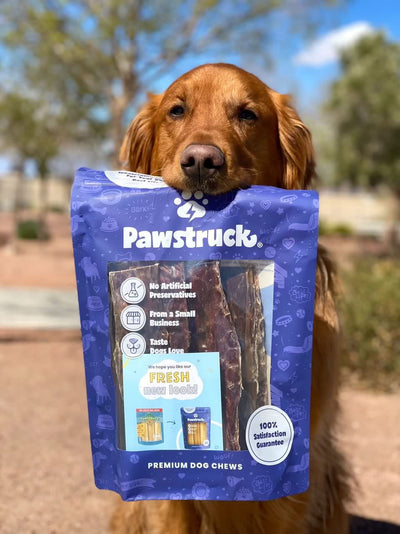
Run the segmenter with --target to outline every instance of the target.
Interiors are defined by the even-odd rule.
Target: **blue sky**
[[[350,30],[353,28],[354,37],[364,24],[365,33],[369,30],[384,30],[390,40],[400,41],[400,3],[395,0],[355,0],[350,2],[340,11],[336,26],[328,28],[321,28],[317,37],[313,41],[325,39],[325,44],[329,49],[329,36],[334,39],[334,33],[345,27]],[[303,107],[308,107],[309,100],[320,100],[324,91],[324,87],[338,75],[338,61],[323,62],[319,65],[312,65],[295,61],[296,55],[311,47],[303,44],[290,59],[293,70],[292,75],[298,87],[299,104]],[[331,49],[335,47],[331,44]]]
[[[302,114],[312,114],[325,99],[327,85],[338,75],[338,64],[337,59],[338,47],[353,43],[359,36],[375,30],[383,30],[392,41],[400,41],[400,0],[347,0],[339,9],[322,13],[324,21],[315,36],[307,42],[297,37],[290,39],[285,43],[282,34],[271,46],[269,52],[273,57],[275,68],[266,70],[256,61],[240,65],[253,72],[269,85],[280,92],[294,95],[296,105]],[[179,74],[205,61],[226,61],[225,57],[204,55],[201,59],[194,57],[187,58],[170,76],[163,76],[151,89],[156,92],[164,90],[174,79]],[[8,159],[0,153],[0,174],[8,167]]]
[[[267,71],[259,66],[256,60],[253,65],[250,61],[239,65],[256,74],[271,87],[282,93],[290,93],[295,97],[296,105],[303,111],[308,111],[325,98],[327,86],[339,73],[337,57],[338,49],[346,43],[352,45],[359,37],[376,30],[383,30],[392,41],[400,41],[400,0],[345,0],[342,6],[334,10],[322,9],[322,15],[324,20],[317,33],[309,41],[299,38],[291,38],[286,44],[277,30],[277,38],[268,51],[274,60],[274,68]],[[159,80],[155,90],[162,91],[172,82],[175,76],[169,78],[167,76]],[[183,72],[199,63],[198,58],[187,58],[180,68]],[[221,56],[206,56],[199,62],[209,61],[221,61]]]

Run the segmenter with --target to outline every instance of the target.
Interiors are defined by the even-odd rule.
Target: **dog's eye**
[[[257,120],[257,116],[254,112],[249,109],[243,109],[238,113],[240,114],[238,116],[240,120],[247,121],[253,121]]]
[[[181,105],[175,105],[170,109],[169,113],[173,118],[177,118],[183,116],[185,112],[184,107]]]

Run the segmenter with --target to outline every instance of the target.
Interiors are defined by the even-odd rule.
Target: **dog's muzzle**
[[[222,151],[217,147],[213,145],[195,144],[191,144],[186,147],[181,154],[180,161],[181,167],[185,175],[189,180],[197,185],[201,186],[202,183],[214,177],[217,172],[225,163],[225,157]]]

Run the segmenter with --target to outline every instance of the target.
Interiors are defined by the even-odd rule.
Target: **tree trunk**
[[[16,169],[16,181],[14,194],[13,211],[13,234],[10,248],[13,253],[18,253],[18,232],[19,222],[20,198],[22,193],[23,185],[24,161],[22,160],[17,164]]]
[[[47,219],[48,197],[48,184],[47,163],[43,168],[39,168],[40,176],[39,202],[39,211],[38,215],[39,227],[39,239],[43,240],[49,237],[47,226]]]
[[[393,195],[395,204],[389,227],[385,237],[385,241],[387,249],[389,254],[394,255],[400,255],[400,188],[394,188],[393,191],[394,195]]]

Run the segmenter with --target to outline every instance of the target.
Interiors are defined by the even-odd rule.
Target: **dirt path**
[[[2,447],[0,501],[0,533],[5,534],[67,534],[78,533],[99,534],[107,532],[107,525],[115,497],[112,493],[95,489],[93,480],[86,406],[86,399],[80,341],[77,332],[52,335],[47,342],[0,342],[0,357],[1,373],[0,384],[1,398],[0,421]]]
[[[0,249],[0,286],[49,288],[64,289],[76,289],[74,264],[72,250],[72,242],[70,234],[70,224],[68,216],[59,214],[48,213],[48,222],[52,235],[52,240],[43,242],[19,241],[16,246],[18,252],[13,254],[10,243]],[[11,231],[9,214],[0,213],[0,229]]]
[[[359,485],[354,491],[355,503],[349,508],[354,514],[388,521],[400,524],[400,434],[399,430],[400,410],[400,394],[387,394],[346,388],[342,392],[341,398],[342,416],[338,438],[349,461]]]
[[[2,449],[0,500],[0,533],[5,534],[78,534],[82,532],[89,534],[106,534],[109,519],[116,497],[110,492],[96,490],[93,480],[87,420],[86,399],[80,341],[77,332],[54,332],[45,334],[45,341],[38,333],[23,343],[14,332],[0,336],[0,363],[2,371],[0,381],[1,400],[0,421]],[[359,479],[360,488],[356,493],[352,512],[358,515],[400,523],[400,508],[397,503],[400,492],[400,441],[397,425],[399,418],[400,395],[375,394],[365,391],[345,389],[342,394],[343,424],[339,438],[345,449]]]
[[[93,480],[81,344],[78,331],[0,331],[0,438],[1,442],[0,465],[0,534],[106,534],[111,512],[117,497],[110,492],[96,490]],[[347,387],[342,394],[343,417],[338,436],[359,480],[359,485],[351,511],[358,515],[400,523],[400,435],[398,428],[400,413],[400,395],[386,395]],[[53,239],[45,244],[25,243],[19,254],[13,256],[6,247],[0,250],[0,287],[33,287],[63,289],[76,289],[68,217],[50,214],[49,218]],[[9,217],[0,213],[0,224],[4,231],[11,228]]]

